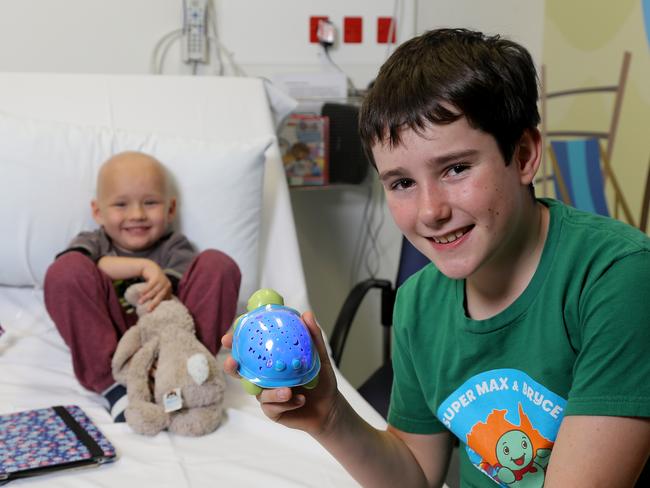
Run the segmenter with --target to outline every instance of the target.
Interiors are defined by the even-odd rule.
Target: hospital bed
[[[112,152],[134,148],[155,154],[172,170],[179,193],[179,226],[199,248],[215,247],[232,255],[244,274],[238,307],[242,312],[248,295],[259,287],[272,287],[283,293],[287,305],[305,311],[309,305],[288,192],[275,135],[273,119],[263,81],[249,78],[0,73],[0,312],[0,325],[7,331],[0,339],[0,413],[60,405],[78,404],[93,419],[118,450],[118,461],[101,467],[46,475],[12,482],[12,486],[82,487],[149,486],[177,488],[210,486],[245,487],[334,487],[357,486],[353,479],[309,435],[279,426],[263,416],[255,398],[246,394],[236,380],[229,378],[226,397],[227,420],[215,433],[194,439],[164,432],[151,438],[133,433],[127,424],[113,424],[100,396],[83,389],[74,378],[69,352],[48,316],[43,304],[42,283],[46,267],[77,231],[93,227],[89,206],[98,165]],[[340,389],[362,416],[379,428],[386,424],[337,371]]]

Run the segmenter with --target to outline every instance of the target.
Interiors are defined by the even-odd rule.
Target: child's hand
[[[148,259],[142,271],[142,277],[146,280],[146,285],[139,299],[140,304],[150,301],[147,310],[149,312],[153,311],[161,301],[170,299],[172,295],[172,286],[171,282],[157,263]]]
[[[256,397],[260,403],[262,410],[267,417],[285,426],[305,431],[311,434],[319,434],[326,430],[335,411],[339,393],[337,389],[335,374],[329,358],[320,328],[312,312],[307,312],[302,315],[302,319],[310,332],[321,361],[318,384],[314,389],[308,390],[300,387],[290,388],[286,387],[280,388],[265,389]],[[237,362],[229,354],[224,363],[224,369],[226,373],[235,378],[239,378]],[[232,328],[222,339],[222,345],[228,349],[232,348],[233,332]]]

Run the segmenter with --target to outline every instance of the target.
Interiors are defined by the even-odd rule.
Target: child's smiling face
[[[534,176],[534,172],[524,170],[517,160],[529,134],[523,136],[510,164],[506,165],[494,137],[470,126],[465,118],[461,118],[447,125],[430,125],[420,134],[410,129],[403,130],[400,146],[392,147],[378,143],[372,149],[381,183],[384,187],[388,206],[397,225],[405,236],[447,276],[456,279],[471,277],[480,270],[488,271],[508,262],[512,253],[521,243],[522,233],[530,224],[525,209],[530,208],[532,200],[528,186]]]
[[[102,226],[115,245],[120,249],[133,252],[146,249],[153,245],[166,231],[175,214],[175,199],[168,195],[166,176],[160,164],[152,158],[139,153],[132,153],[117,156],[102,167],[98,182],[97,199],[92,202],[93,216],[96,222]]]

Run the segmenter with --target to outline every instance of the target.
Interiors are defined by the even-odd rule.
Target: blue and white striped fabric
[[[650,47],[650,0],[641,0],[641,8],[643,11],[643,18],[645,25],[645,34],[648,41],[648,47]]]
[[[563,140],[550,141],[559,167],[562,179],[565,184],[571,203],[576,208],[602,215],[609,216],[604,190],[604,182],[601,167],[599,141],[594,138],[589,139]],[[557,176],[554,180],[556,195],[561,198]]]

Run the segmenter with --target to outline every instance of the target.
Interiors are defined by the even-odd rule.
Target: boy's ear
[[[99,225],[103,225],[103,220],[100,207],[96,199],[92,199],[91,204],[92,216],[95,222]]]
[[[541,149],[542,151],[541,135],[538,129],[526,129],[520,139],[517,145],[514,156],[514,162],[518,167],[522,185],[527,186],[532,183],[541,163]]]
[[[175,218],[176,214],[176,199],[175,197],[171,197],[169,201],[168,216],[168,220],[171,222]]]

